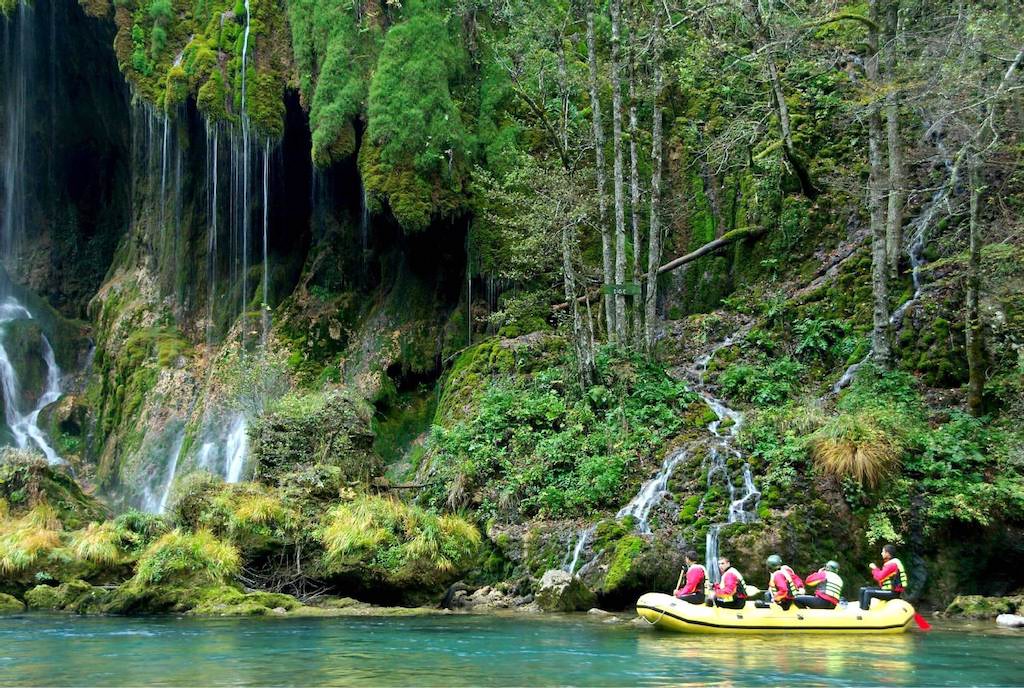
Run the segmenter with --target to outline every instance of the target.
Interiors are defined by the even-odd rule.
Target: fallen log
[[[759,236],[765,232],[763,227],[755,226],[734,229],[726,233],[721,237],[712,241],[685,255],[678,257],[659,267],[656,274],[660,274],[674,270],[720,249],[735,242]],[[596,296],[600,292],[600,288],[590,291],[576,299],[578,303],[583,303]],[[553,306],[553,311],[560,311],[568,308],[568,301]],[[646,274],[641,278],[646,280]]]

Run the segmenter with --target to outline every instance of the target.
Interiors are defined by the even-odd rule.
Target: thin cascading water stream
[[[263,158],[262,193],[262,297],[261,318],[261,344],[265,349],[269,333],[270,319],[269,277],[270,273],[268,244],[269,208],[269,174],[271,150],[270,139],[266,138],[264,143]]]
[[[245,466],[245,461],[248,453],[247,426],[246,417],[242,414],[238,414],[233,422],[225,444],[226,455],[225,480],[229,483],[236,483],[241,480]]]
[[[707,366],[717,351],[731,345],[740,332],[718,344],[687,371],[694,390],[715,414],[716,418],[706,426],[712,436],[711,463],[707,477],[709,488],[715,474],[721,473],[730,496],[729,523],[754,521],[760,497],[748,464],[744,464],[742,493],[737,497],[737,489],[732,485],[725,462],[728,455],[739,456],[739,452],[732,447],[744,417],[707,392],[704,381]],[[691,454],[687,448],[677,448],[667,454],[655,475],[643,483],[637,494],[616,513],[616,518],[634,517],[636,531],[642,534],[651,534],[650,514],[660,501],[669,494],[668,485],[675,468]],[[563,570],[572,573],[582,572],[597,560],[600,552],[577,569],[583,553],[596,531],[596,524],[580,529],[568,549]],[[717,570],[717,539],[718,525],[709,529],[709,546],[715,550],[715,570]],[[726,418],[731,423],[723,435],[721,427]]]
[[[642,534],[651,534],[651,528],[648,520],[652,509],[668,492],[668,482],[676,466],[689,455],[685,449],[676,449],[667,454],[658,471],[652,478],[643,483],[637,495],[616,513],[616,518],[632,517],[636,520],[635,529]]]
[[[27,176],[29,141],[29,104],[30,84],[34,82],[33,65],[33,8],[30,2],[18,2],[16,16],[0,19],[3,29],[3,49],[2,56],[6,88],[2,95],[4,132],[0,139],[0,240],[0,257],[7,259],[12,256],[20,239],[25,233],[28,195],[24,187]]]
[[[54,352],[45,334],[41,334],[41,348],[47,371],[45,389],[30,411],[22,414],[18,376],[2,340],[8,323],[17,320],[33,320],[32,314],[13,297],[8,297],[0,306],[0,384],[2,390],[6,423],[17,446],[24,449],[32,444],[42,452],[51,466],[63,462],[38,424],[39,415],[48,406],[56,402],[62,395],[60,384],[61,372],[56,362]]]
[[[140,506],[143,512],[161,514],[165,513],[169,502],[176,472],[185,437],[184,429],[180,429],[174,437],[165,461],[166,469],[156,485],[151,484],[143,492]]]
[[[929,228],[940,208],[946,203],[950,193],[954,191],[949,182],[954,174],[954,166],[941,139],[934,144],[942,157],[942,161],[948,177],[947,182],[940,185],[918,215],[910,224],[912,230],[906,250],[911,269],[913,289],[911,296],[893,311],[889,320],[890,327],[900,327],[906,313],[913,304],[918,301],[923,291],[922,269],[926,262],[923,253],[927,240]],[[832,395],[837,395],[852,382],[859,370],[871,359],[873,352],[869,352],[864,358],[850,365],[831,389]]]
[[[706,535],[705,548],[705,564],[710,582],[718,582],[721,573],[718,567],[719,537],[722,526],[737,523],[751,523],[757,521],[757,510],[761,495],[755,484],[749,464],[744,462],[742,470],[742,485],[738,487],[733,484],[728,465],[729,458],[738,459],[741,455],[734,445],[744,419],[741,413],[728,407],[724,402],[708,393],[703,386],[709,364],[717,352],[731,345],[740,334],[736,333],[717,345],[707,354],[698,360],[693,369],[689,371],[691,378],[699,382],[697,393],[715,414],[716,419],[707,425],[712,438],[707,461],[708,467],[706,480],[708,489],[712,487],[716,479],[720,480],[727,492],[729,501],[727,519],[724,523],[715,523],[710,526]],[[723,432],[722,424],[727,420],[731,422]]]

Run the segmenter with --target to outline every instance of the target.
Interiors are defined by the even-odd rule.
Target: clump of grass
[[[235,546],[218,539],[208,531],[202,530],[189,534],[177,528],[161,537],[150,546],[140,558],[134,581],[141,584],[157,584],[177,582],[225,582],[239,573],[240,557]]]
[[[377,496],[359,496],[351,502],[340,505],[328,513],[320,536],[325,548],[325,565],[329,573],[356,571],[396,584],[412,583],[430,585],[450,578],[467,569],[475,560],[481,539],[478,528],[458,516],[439,516],[416,506]]]
[[[237,499],[231,515],[232,524],[240,527],[253,526],[271,526],[280,524],[286,519],[286,511],[280,499],[272,495],[266,494],[246,494]]]
[[[54,509],[46,503],[38,505],[19,519],[13,520],[4,520],[0,525],[0,573],[7,575],[19,573],[26,570],[61,544],[61,524]]]
[[[161,516],[132,509],[119,515],[113,522],[113,526],[117,533],[123,547],[133,552],[137,553],[143,550],[168,531],[169,527],[167,520]]]
[[[842,478],[850,478],[867,487],[874,488],[897,469],[906,446],[903,436],[892,424],[883,411],[866,409],[840,415],[832,419],[813,434],[810,443],[811,453],[817,466],[823,473]]]
[[[72,533],[71,538],[70,549],[78,559],[101,565],[113,565],[122,561],[122,553],[120,548],[121,538],[113,521],[100,524],[96,523],[89,523],[86,527]]]

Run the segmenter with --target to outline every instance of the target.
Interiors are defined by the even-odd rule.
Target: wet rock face
[[[552,612],[586,611],[596,605],[596,596],[583,582],[579,577],[557,569],[553,569],[546,572],[541,579],[535,595],[535,600],[542,610]]]

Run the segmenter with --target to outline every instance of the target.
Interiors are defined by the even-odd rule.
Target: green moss
[[[5,614],[18,613],[24,611],[26,605],[11,595],[4,593],[0,593],[0,614]]]
[[[633,570],[635,561],[644,549],[644,542],[641,537],[634,535],[628,535],[617,541],[602,588],[607,592],[614,591],[627,582]]]

